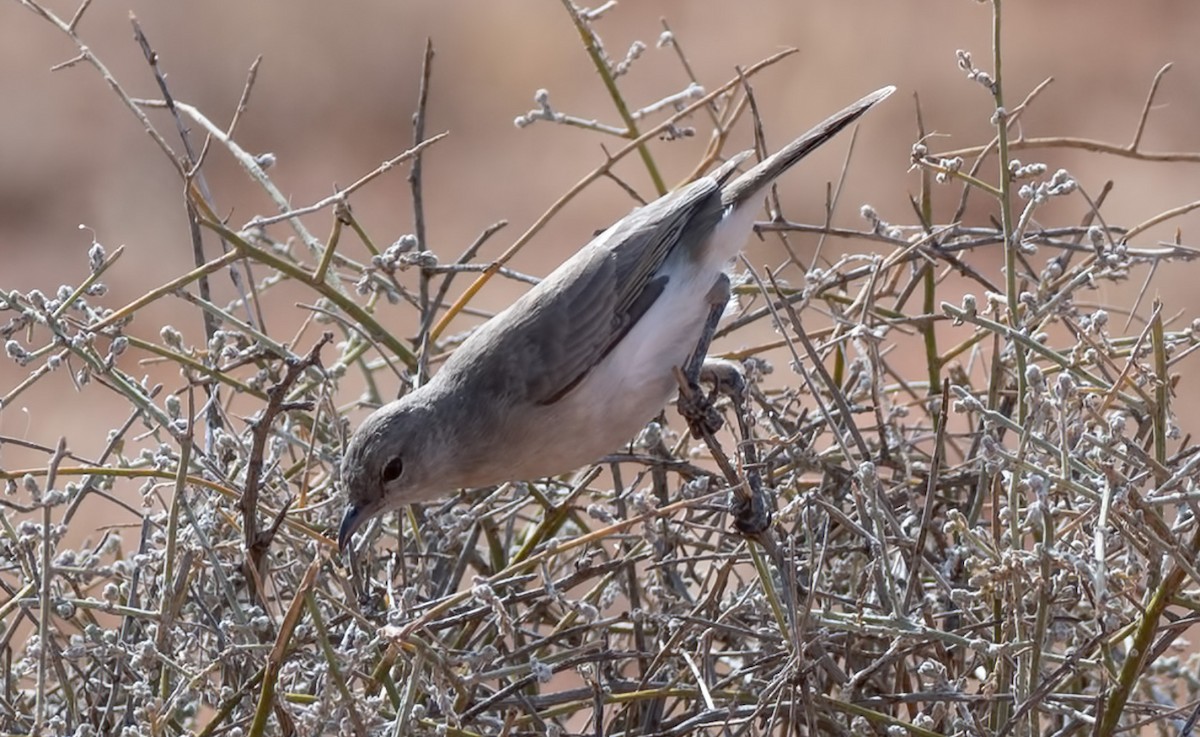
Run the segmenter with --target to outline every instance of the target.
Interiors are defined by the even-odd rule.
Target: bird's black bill
[[[338,534],[338,545],[340,553],[345,553],[349,545],[353,533],[366,521],[369,516],[366,509],[362,507],[357,507],[351,504],[347,506],[341,521]]]

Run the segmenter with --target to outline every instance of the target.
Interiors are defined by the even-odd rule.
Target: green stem
[[[570,0],[561,0],[572,19],[583,43],[617,110],[626,127],[625,137],[632,140],[641,137],[636,122],[621,94],[604,53],[598,42],[595,34],[577,9]],[[659,196],[666,194],[668,190],[644,141],[637,144],[638,152],[644,163]]]

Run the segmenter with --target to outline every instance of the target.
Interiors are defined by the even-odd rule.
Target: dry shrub
[[[759,229],[790,255],[777,269],[738,265],[737,309],[721,330],[754,381],[742,405],[722,402],[727,429],[701,446],[664,417],[621,453],[580,474],[473,491],[394,515],[371,527],[348,568],[329,539],[341,512],[336,472],[350,411],[382,402],[431,371],[453,347],[476,286],[486,278],[525,278],[505,265],[541,222],[492,262],[474,257],[500,224],[457,252],[431,252],[424,233],[420,154],[455,142],[423,131],[426,75],[412,148],[339,193],[300,209],[270,180],[269,159],[238,147],[236,120],[219,124],[172,97],[149,43],[139,34],[164,100],[133,100],[105,77],[185,180],[197,267],[121,306],[106,297],[103,282],[122,254],[94,244],[83,279],[52,294],[0,284],[0,339],[29,377],[0,394],[3,408],[36,382],[73,382],[81,402],[96,392],[114,391],[129,405],[93,458],[74,455],[65,440],[0,438],[44,462],[0,471],[8,486],[0,555],[6,666],[0,720],[9,733],[140,734],[380,733],[681,735],[689,733],[1108,734],[1120,727],[1191,725],[1195,700],[1194,667],[1171,655],[1195,608],[1197,454],[1176,426],[1172,370],[1197,344],[1196,327],[1161,303],[1095,304],[1093,287],[1192,258],[1192,249],[1140,239],[1146,228],[1182,212],[1147,213],[1143,224],[1118,225],[1103,218],[1104,191],[1086,193],[1070,173],[1015,159],[1017,149],[1080,147],[1154,159],[1138,147],[1153,91],[1132,144],[1124,147],[1074,139],[1017,140],[1014,127],[1041,89],[1018,101],[1004,92],[998,48],[986,64],[960,53],[961,70],[982,87],[997,138],[970,149],[937,153],[934,138],[915,142],[911,159],[919,184],[908,223],[886,223],[867,204],[847,218],[832,186],[827,222],[798,224],[777,213]],[[785,61],[785,51],[713,88],[708,79],[637,109],[619,93],[620,76],[641,52],[609,58],[597,34],[600,13],[569,12],[611,93],[618,122],[608,127],[555,110],[546,94],[518,124],[563,122],[615,139],[611,157],[563,201],[630,158],[663,183],[653,156],[661,138],[712,135],[711,165],[730,126],[757,116],[750,84],[759,69]],[[382,249],[349,207],[355,192],[400,164],[411,172],[415,231]],[[224,149],[280,208],[237,227],[214,212],[200,161]],[[134,321],[158,299],[191,304],[203,337]],[[800,259],[789,240],[845,240],[851,255]],[[80,62],[108,74],[70,24],[30,1],[27,5],[79,45]],[[207,285],[217,274],[233,278],[241,297],[219,305]],[[127,522],[98,530],[86,511],[101,505]],[[304,315],[298,330],[265,329],[279,311]],[[146,362],[173,367],[162,384],[136,378]],[[404,338],[384,330],[381,313],[413,327]],[[157,127],[146,112],[165,107],[178,126]],[[950,203],[955,216],[935,222],[935,202]],[[981,254],[1003,252],[1003,269]]]

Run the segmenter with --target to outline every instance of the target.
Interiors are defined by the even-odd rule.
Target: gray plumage
[[[733,176],[745,153],[713,172],[634,211],[604,231],[513,304],[474,331],[427,384],[374,412],[352,435],[341,467],[348,503],[338,536],[343,549],[361,523],[381,512],[464,488],[559,474],[591,462],[619,448],[664,406],[676,387],[673,367],[683,365],[698,344],[714,286],[752,229],[754,208],[745,206],[782,173],[893,92],[889,86],[859,100],[739,176]]]

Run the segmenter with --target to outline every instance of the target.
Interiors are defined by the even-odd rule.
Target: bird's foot
[[[681,385],[678,403],[678,409],[695,438],[700,439],[707,434],[714,434],[724,426],[724,420],[715,405],[716,398],[723,395],[731,398],[739,407],[745,394],[747,383],[742,365],[725,359],[707,358],[702,364],[695,380],[688,379],[685,390]],[[700,387],[701,382],[712,386],[712,392],[707,394]]]
[[[764,535],[771,527],[773,516],[772,502],[760,483],[753,483],[749,494],[736,494],[731,507],[734,518],[734,527],[745,537],[757,539]]]
[[[708,435],[712,435],[719,431],[724,425],[724,420],[715,405],[712,398],[703,391],[699,385],[693,382],[688,382],[685,389],[681,388],[677,404],[678,410],[690,429],[692,436],[697,439],[701,439]]]

